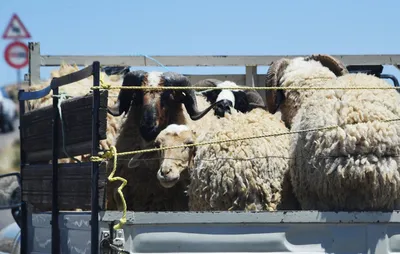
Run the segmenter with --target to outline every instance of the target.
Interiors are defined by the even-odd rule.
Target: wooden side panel
[[[75,210],[73,209],[91,210],[91,163],[73,163],[69,164],[59,164],[59,206],[60,210]],[[33,205],[36,211],[39,212],[51,211],[52,207],[52,164],[43,164],[41,165],[27,165],[22,168],[23,181],[22,192],[22,199]],[[102,163],[99,168],[99,200],[100,208],[103,209],[104,205],[104,193],[106,177],[106,164]]]
[[[61,104],[63,123],[64,121],[65,145],[66,149],[69,155],[73,156],[91,153],[92,137],[92,104],[93,94],[66,100]],[[21,135],[24,141],[22,149],[25,151],[27,162],[44,161],[52,160],[52,140],[53,136],[52,129],[52,122],[53,112],[52,105],[28,112],[21,117]],[[107,114],[107,99],[108,91],[101,91],[100,96],[100,100],[99,119],[100,117],[99,128],[100,140],[106,138]],[[59,158],[69,157],[63,151],[62,145],[63,143],[61,121],[59,123]]]

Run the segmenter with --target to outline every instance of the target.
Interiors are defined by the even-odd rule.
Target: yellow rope
[[[176,87],[172,86],[168,87],[152,87],[130,86],[112,86],[108,84],[103,85],[90,88],[92,89],[109,90],[114,89],[118,89],[141,90],[185,90],[189,89],[198,90],[215,90],[219,89],[224,90],[228,89],[231,90],[396,90],[400,89],[400,87],[389,86],[385,87],[328,87],[330,86],[324,87],[246,87],[242,86],[234,87]]]
[[[116,155],[120,156],[131,155],[142,153],[146,153],[160,151],[173,149],[190,147],[217,144],[229,142],[233,142],[246,140],[260,138],[270,137],[274,137],[284,135],[298,134],[301,133],[317,131],[334,129],[342,126],[339,125],[332,125],[330,126],[316,128],[293,131],[271,134],[267,134],[255,136],[246,137],[231,139],[222,140],[218,140],[189,144],[185,144],[181,145],[156,148],[145,149],[133,151],[117,153]],[[104,155],[96,156],[91,156],[91,161],[101,161],[108,157],[107,151]],[[382,122],[393,122],[400,121],[400,117],[396,119],[385,120]]]
[[[228,89],[231,90],[396,90],[400,89],[400,87],[393,86],[381,87],[371,87],[367,86],[363,87],[362,86],[356,87],[328,87],[330,86],[322,87],[273,87],[259,86],[255,87],[247,86],[220,87],[211,87],[203,86],[205,87],[199,86],[194,87],[188,86],[170,86],[152,87],[148,86],[144,87],[140,86],[112,86],[108,84],[102,84],[99,86],[93,86],[89,89],[96,89],[105,90],[118,89],[141,90],[185,90],[189,89],[198,90],[215,90],[219,89],[224,90]]]
[[[103,155],[106,158],[110,158],[112,155],[113,159],[113,167],[112,171],[108,177],[108,182],[113,182],[118,180],[122,182],[122,183],[118,189],[118,192],[121,198],[121,199],[123,206],[123,215],[118,224],[114,226],[114,230],[120,229],[126,222],[127,207],[125,199],[122,190],[127,184],[127,180],[121,177],[114,177],[117,167],[117,160],[118,154],[116,149],[117,148],[113,146],[110,148],[110,152],[108,152]]]
[[[328,86],[322,87],[257,87],[243,86],[221,87],[189,87],[191,86],[183,87],[179,86],[157,87],[153,87],[147,86],[149,87],[135,86],[113,86],[110,84],[103,82],[103,79],[101,75],[100,80],[100,86],[91,87],[92,90],[96,89],[103,90],[119,89],[140,90],[144,90],[148,91],[155,90],[185,90],[189,89],[198,90],[215,90],[219,89],[224,90],[281,90],[370,90],[368,89],[375,90],[392,90],[392,89],[396,90],[400,89],[400,87],[391,86],[379,87],[369,87],[365,86],[355,87],[332,87]],[[316,78],[305,78],[305,80],[313,80],[318,79]],[[320,79],[326,79],[331,80],[331,78],[319,78]]]
[[[103,89],[112,89],[112,88],[111,84],[108,84],[103,81],[103,78],[105,74],[101,73],[100,74],[100,87]],[[97,89],[97,85],[96,87],[91,87],[92,90]]]

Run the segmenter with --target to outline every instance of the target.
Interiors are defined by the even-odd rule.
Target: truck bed
[[[127,223],[124,227],[125,241],[124,249],[136,253],[248,253],[252,252],[267,253],[400,253],[400,215],[398,210],[391,213],[373,212],[359,212],[355,213],[339,212],[295,211],[287,212],[261,212],[257,213],[243,212],[211,212],[203,213],[169,212],[150,213],[136,212],[128,212]],[[60,216],[61,238],[62,249],[69,253],[90,253],[90,213],[80,212],[62,212]],[[28,234],[32,234],[30,246],[31,253],[51,253],[51,213],[32,214],[32,229]],[[109,230],[109,222],[121,219],[122,212],[107,211],[100,214],[100,231]]]

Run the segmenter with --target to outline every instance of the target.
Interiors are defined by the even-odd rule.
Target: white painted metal
[[[250,77],[256,75],[256,70],[257,66],[268,66],[274,61],[284,57],[292,58],[305,55],[215,55],[210,56],[150,56],[165,66],[246,66],[245,82],[241,84],[260,86],[264,82],[253,82]],[[40,79],[40,66],[59,66],[61,62],[71,63],[81,66],[89,65],[94,61],[98,61],[103,65],[111,66],[114,65],[138,67],[141,66],[159,66],[158,63],[151,60],[143,56],[115,56],[93,55],[40,55],[40,43],[36,42],[29,42],[30,55],[29,62],[30,78],[30,82],[38,82]],[[346,65],[370,65],[374,64],[391,65],[400,66],[400,54],[370,55],[332,55],[340,60]],[[190,75],[195,76],[197,80],[203,76],[197,75]]]
[[[400,237],[398,228],[400,220],[400,216],[397,211],[390,213],[371,212],[343,213],[308,211],[285,212],[273,212],[251,213],[242,212],[198,213],[187,213],[183,212],[169,213],[162,212],[158,213],[128,212],[127,217],[127,223],[124,227],[125,239],[124,249],[134,253],[237,253],[378,253],[400,253]],[[62,236],[66,238],[61,242],[61,249],[66,252],[81,253],[90,253],[90,214],[82,212],[61,212],[60,216]],[[32,229],[28,238],[32,240],[32,244],[29,248],[29,253],[51,253],[51,213],[45,214],[32,214]],[[109,223],[120,219],[122,214],[118,212],[105,212],[100,215],[100,231],[109,230]]]

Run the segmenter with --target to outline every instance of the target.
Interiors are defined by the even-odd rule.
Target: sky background
[[[133,55],[137,54],[156,55],[267,55],[323,53],[332,54],[400,54],[400,31],[398,25],[400,6],[400,0],[340,0],[332,1],[310,0],[295,1],[285,0],[274,1],[266,0],[203,0],[199,1],[191,0],[116,0],[112,1],[74,0],[63,1],[37,0],[14,0],[10,1],[2,0],[0,4],[0,31],[2,35],[13,13],[17,13],[29,31],[32,37],[29,41],[41,42],[41,54],[58,55]],[[245,74],[245,67],[184,67],[170,69],[187,74]],[[7,65],[3,56],[4,49],[10,41],[1,39],[0,44],[2,55],[0,62],[0,86],[16,82],[16,71]],[[384,73],[394,74],[400,79],[398,71],[391,67],[385,68]],[[41,68],[41,77],[47,79],[51,68]],[[268,67],[259,67],[258,74],[265,74]],[[22,75],[28,72],[28,68],[23,68]]]

